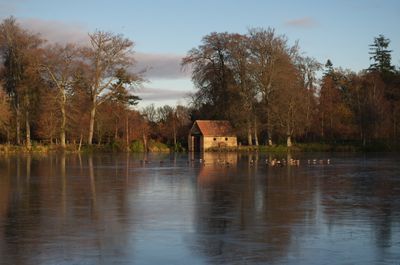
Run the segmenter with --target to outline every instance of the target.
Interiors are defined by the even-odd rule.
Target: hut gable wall
[[[210,148],[211,148],[237,147],[237,138],[229,122],[227,121],[200,120],[197,120],[193,125],[190,131],[188,139],[189,147],[189,151],[205,151]]]
[[[222,147],[220,148],[227,147],[236,147],[237,145],[237,138],[232,136],[228,137],[218,136],[220,137],[206,136],[204,138],[204,149],[206,150],[210,148],[215,148]]]

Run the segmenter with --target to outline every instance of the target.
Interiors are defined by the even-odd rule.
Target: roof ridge
[[[201,133],[205,136],[235,136],[235,134],[232,127],[230,122],[227,120],[196,120],[194,124],[197,124],[197,126]]]

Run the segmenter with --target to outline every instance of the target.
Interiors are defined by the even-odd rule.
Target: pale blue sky
[[[179,61],[190,49],[199,45],[202,37],[214,31],[221,32],[225,31],[232,32],[245,33],[249,27],[274,27],[278,34],[285,34],[293,44],[298,39],[302,51],[323,63],[329,58],[334,65],[358,71],[369,66],[368,46],[378,34],[383,34],[391,40],[392,58],[393,64],[400,66],[400,22],[400,0],[329,0],[290,1],[288,0],[274,1],[248,0],[244,1],[212,0],[193,1],[175,0],[165,1],[157,0],[139,1],[117,0],[112,1],[76,0],[63,1],[53,0],[16,0],[10,1],[0,0],[0,16],[3,18],[14,14],[23,26],[34,30],[41,31],[44,37],[54,41],[77,41],[84,37],[86,33],[96,29],[107,30],[123,34],[135,42],[139,68],[146,67],[150,69],[147,74],[148,83],[139,92],[144,99],[142,106],[153,102],[157,104],[175,104],[185,92],[194,90],[189,75],[180,72]]]

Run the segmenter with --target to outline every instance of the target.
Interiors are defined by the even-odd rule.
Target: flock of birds
[[[265,165],[273,167],[294,166],[300,166],[300,160],[298,159],[292,159],[292,158],[288,160],[284,159],[277,159],[276,158],[269,160],[270,159],[265,159]],[[307,160],[307,165],[315,165],[319,164],[320,165],[328,165],[331,163],[330,159],[311,159]],[[234,162],[218,159],[217,160],[214,164],[223,165],[224,165],[228,166]],[[203,159],[199,159],[199,163],[203,165],[207,164],[205,160]],[[249,161],[251,165],[255,165],[256,161],[252,159]],[[191,162],[194,162],[193,158]]]
[[[264,162],[266,166],[274,167],[293,166],[300,166],[300,160],[298,159],[292,159],[292,158],[288,160],[284,159],[277,159],[275,158],[270,160],[266,158]],[[218,159],[212,163],[208,163],[205,159],[200,158],[198,161],[203,166],[211,164],[218,165],[222,165],[229,166],[234,163],[233,161],[229,161],[220,159]],[[330,159],[308,159],[307,162],[308,165],[327,165],[331,164],[331,163]],[[139,160],[142,165],[152,163],[148,160],[147,159],[143,160]],[[251,166],[252,166],[258,162],[252,159],[249,161]],[[191,158],[190,163],[188,160],[186,164],[193,163],[197,160]],[[164,164],[164,160],[160,160],[158,164],[163,165]]]

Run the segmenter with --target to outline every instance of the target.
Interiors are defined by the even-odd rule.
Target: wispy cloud
[[[289,20],[284,23],[285,25],[290,27],[305,28],[309,28],[316,27],[318,24],[318,22],[314,19],[310,17],[302,17],[304,18],[300,18]]]
[[[54,20],[45,20],[33,18],[31,19],[24,19],[18,20],[22,27],[32,32],[40,34],[42,38],[46,39],[50,43],[59,43],[63,44],[68,43],[72,43],[83,44],[88,42],[88,37],[87,33],[88,31],[86,26],[79,23],[65,23],[60,21]]]
[[[134,58],[135,56],[136,64],[135,69],[140,69],[138,70],[146,69],[144,74],[146,78],[169,79],[189,78],[191,72],[187,69],[186,71],[182,70],[181,65],[182,55],[170,54],[166,54],[146,53],[136,52]]]
[[[84,25],[77,23],[67,23],[55,20],[45,20],[34,18],[30,19],[24,19],[18,20],[22,27],[34,33],[40,34],[42,38],[46,39],[50,43],[58,43],[63,44],[70,43],[74,43],[81,45],[88,43],[88,35],[89,29]],[[173,54],[147,53],[137,52],[134,55],[136,63],[132,70],[138,72],[144,70],[144,77],[147,79],[171,79],[188,78],[190,75],[190,68],[185,71],[181,69],[181,62],[183,55]]]
[[[135,93],[135,94],[142,98],[145,101],[153,101],[158,102],[170,100],[182,100],[186,99],[191,91],[188,91],[176,89],[165,89],[157,88],[145,87],[140,89]]]

